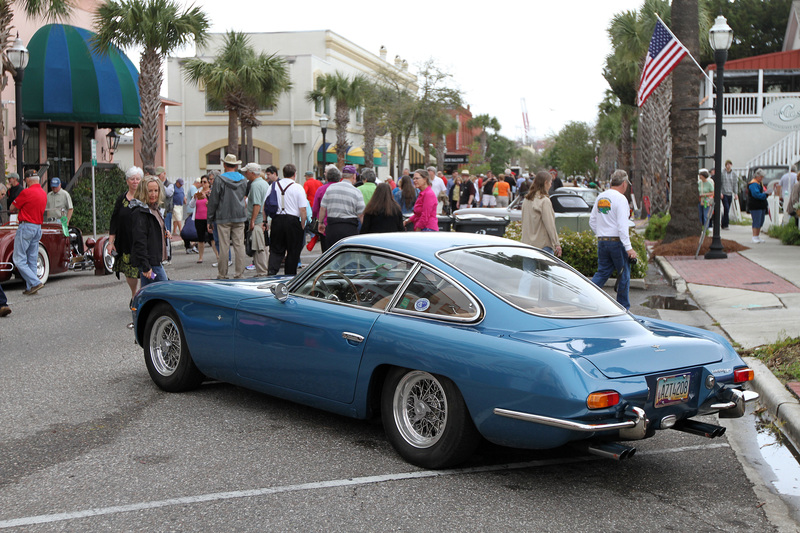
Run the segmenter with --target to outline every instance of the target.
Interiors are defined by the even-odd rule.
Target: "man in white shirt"
[[[446,198],[446,191],[447,189],[445,184],[441,177],[437,176],[436,171],[436,167],[430,165],[427,169],[431,182],[431,188],[437,199],[437,214],[441,214],[443,209],[444,201]]]
[[[618,273],[617,300],[626,310],[630,308],[629,294],[631,261],[637,258],[637,253],[633,250],[630,240],[628,220],[630,211],[629,203],[624,195],[629,185],[627,173],[623,170],[615,170],[611,177],[610,188],[598,196],[592,209],[590,217],[590,226],[598,239],[598,269],[591,281],[602,288],[615,269]]]
[[[276,275],[285,257],[284,271],[285,275],[296,275],[302,247],[304,243],[303,236],[306,219],[306,197],[303,188],[295,182],[296,168],[293,164],[288,164],[283,167],[283,178],[271,184],[270,192],[275,188],[278,204],[278,213],[272,217],[270,232],[270,251],[268,263],[268,275]]]
[[[779,182],[775,187],[775,192],[783,201],[784,218],[783,223],[787,222],[789,217],[786,213],[788,207],[789,197],[791,194],[792,189],[795,183],[797,183],[796,166],[792,166],[789,172],[785,173],[781,178]]]

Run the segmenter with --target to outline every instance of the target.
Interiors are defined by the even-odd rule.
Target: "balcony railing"
[[[781,99],[792,98],[800,98],[800,93],[725,93],[723,103],[723,111],[725,117],[747,117],[758,118],[760,117],[764,106]],[[715,94],[711,99],[709,106],[713,108],[715,104]],[[708,116],[713,116],[713,112],[708,112]]]

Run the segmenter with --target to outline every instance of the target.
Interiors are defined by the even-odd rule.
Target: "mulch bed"
[[[688,237],[665,244],[661,243],[656,244],[652,249],[651,256],[694,256],[699,242],[699,236],[697,237]],[[725,252],[730,253],[749,249],[750,248],[735,241],[726,239],[720,239]],[[700,251],[700,256],[709,251],[712,240],[710,236],[705,238],[703,245]]]

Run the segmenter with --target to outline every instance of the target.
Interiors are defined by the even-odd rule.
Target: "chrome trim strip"
[[[9,272],[13,271],[14,266],[13,263],[9,262],[0,262],[0,272]]]
[[[568,420],[554,418],[498,408],[496,408],[492,411],[497,415],[550,426],[569,430],[585,432],[593,432],[633,428],[642,423],[644,415],[644,411],[638,408],[634,408],[636,412],[636,418],[632,420],[628,420],[620,422],[601,424],[590,424]]]
[[[719,403],[711,404],[708,408],[712,410],[725,410],[733,408],[737,405],[736,404],[735,402],[731,401],[732,402]]]

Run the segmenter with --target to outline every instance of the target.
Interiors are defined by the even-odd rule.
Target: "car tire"
[[[154,308],[147,318],[143,340],[145,362],[151,378],[158,387],[167,392],[182,392],[196,388],[202,383],[204,376],[195,365],[191,357],[183,330],[174,309],[166,304],[160,304]]]
[[[480,436],[471,418],[460,391],[452,381],[444,377],[417,370],[396,368],[389,372],[385,380],[381,400],[381,411],[384,428],[388,439],[397,452],[407,461],[420,467],[436,469],[454,466],[464,461],[473,453],[480,441]]]
[[[37,277],[42,284],[46,283],[48,281],[50,273],[50,261],[46,250],[42,244],[39,243],[37,257],[37,269],[36,271]]]
[[[101,242],[97,243],[102,245],[101,250],[102,262],[103,268],[103,273],[107,275],[113,273],[113,268],[115,260],[115,257],[109,253],[107,249],[108,239],[101,239]],[[97,253],[97,247],[95,247],[94,253]]]

